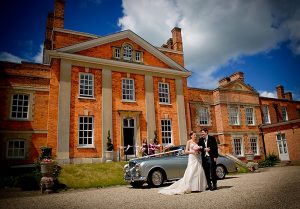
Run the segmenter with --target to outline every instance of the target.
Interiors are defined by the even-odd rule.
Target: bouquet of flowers
[[[43,163],[50,163],[48,164],[53,163],[54,163],[54,160],[53,159],[45,158],[40,161]]]
[[[202,148],[200,146],[196,145],[195,145],[191,148],[195,151],[198,151]]]

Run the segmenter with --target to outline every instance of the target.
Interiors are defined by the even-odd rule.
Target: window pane
[[[83,146],[92,145],[93,143],[93,117],[91,116],[82,116],[80,117],[79,118],[79,132],[78,134],[79,138],[78,143],[79,141],[79,145]]]
[[[79,94],[80,97],[90,97],[88,98],[94,97],[94,75],[92,74],[85,73],[81,73],[80,76]]]
[[[21,94],[15,94],[12,99],[13,99],[11,110],[11,116],[12,118],[21,119],[26,119],[28,118],[29,104],[29,95]]]

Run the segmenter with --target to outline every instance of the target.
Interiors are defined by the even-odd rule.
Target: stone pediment
[[[149,53],[166,66],[166,68],[172,69],[184,72],[190,72],[169,57],[164,54],[159,50],[155,47],[130,30],[126,30],[110,35],[101,37],[91,40],[72,45],[64,48],[57,49],[57,52],[72,54],[76,54],[85,55],[84,53],[88,51],[93,51],[98,49],[103,50],[111,50],[111,48],[104,47],[111,43],[113,44],[119,42],[130,42]],[[104,49],[101,49],[102,45]]]

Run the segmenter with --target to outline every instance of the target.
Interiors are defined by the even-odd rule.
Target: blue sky
[[[102,36],[110,34],[126,29],[130,29],[155,46],[160,46],[171,37],[171,29],[175,26],[182,28],[183,43],[185,60],[185,67],[193,73],[188,82],[191,87],[213,89],[217,87],[218,80],[237,71],[242,71],[245,75],[245,82],[255,88],[263,96],[276,97],[275,89],[278,84],[283,85],[286,92],[291,91],[295,100],[300,100],[300,1],[294,0],[287,1],[283,0],[272,1],[268,0],[254,0],[250,1],[236,0],[219,1],[215,0],[158,0],[154,1],[148,0],[66,0],[65,13],[65,28],[73,30]],[[53,10],[54,0],[2,0],[0,10],[0,60],[18,62],[22,61],[40,62],[42,46],[44,40],[45,26],[47,13]]]

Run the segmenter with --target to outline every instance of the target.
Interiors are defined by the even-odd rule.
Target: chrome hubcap
[[[219,178],[223,178],[224,176],[224,172],[225,174],[224,168],[220,166],[217,166],[216,170],[216,174]]]
[[[154,171],[152,175],[152,183],[156,186],[162,185],[161,184],[163,179],[162,173],[158,171]]]

